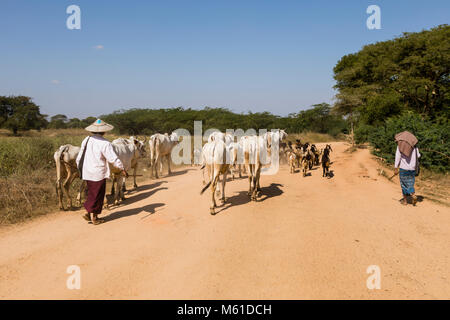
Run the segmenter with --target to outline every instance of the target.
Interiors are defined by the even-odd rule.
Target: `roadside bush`
[[[358,133],[358,138],[364,141],[364,136],[367,135],[367,139],[374,147],[374,154],[384,158],[390,163],[393,163],[395,158],[396,144],[394,138],[395,134],[407,130],[414,134],[419,139],[418,147],[422,156],[420,161],[421,165],[432,170],[440,172],[447,172],[450,168],[449,156],[450,126],[448,119],[439,121],[439,123],[424,119],[418,114],[412,112],[408,112],[399,116],[388,118],[383,125],[375,127],[362,127]]]
[[[369,137],[372,132],[373,131],[377,129],[373,126],[365,124],[361,124],[355,129],[354,134],[355,141],[357,144],[361,144],[369,141]]]

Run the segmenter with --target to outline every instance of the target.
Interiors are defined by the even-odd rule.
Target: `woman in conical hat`
[[[395,161],[395,173],[399,175],[400,184],[402,189],[403,198],[400,202],[404,205],[407,205],[407,198],[409,194],[412,198],[412,204],[416,206],[417,200],[414,187],[416,173],[418,169],[420,154],[418,149],[416,146],[418,139],[411,133],[407,131],[403,131],[395,136],[395,139],[398,145],[396,150]]]
[[[81,178],[87,182],[87,198],[84,205],[87,212],[83,217],[86,221],[91,222],[96,225],[105,221],[97,217],[102,211],[106,187],[106,181],[110,176],[110,171],[108,162],[112,164],[116,167],[122,170],[124,175],[127,175],[122,162],[114,151],[111,143],[103,137],[104,133],[114,129],[112,125],[108,124],[100,119],[98,119],[85,129],[93,134],[83,140],[80,151],[77,158],[77,165],[80,171]]]

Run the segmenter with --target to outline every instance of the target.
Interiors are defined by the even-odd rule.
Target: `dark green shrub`
[[[414,134],[419,140],[418,145],[421,155],[421,165],[432,170],[443,172],[448,171],[450,167],[449,157],[450,125],[448,120],[441,120],[439,123],[433,122],[413,112],[408,112],[398,116],[390,118],[381,125],[368,131],[368,140],[375,148],[374,153],[379,156],[385,158],[388,162],[393,163],[395,156],[396,144],[394,138],[396,133],[407,130]]]

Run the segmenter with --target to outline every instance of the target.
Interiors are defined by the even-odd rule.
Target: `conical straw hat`
[[[89,126],[84,129],[90,132],[97,133],[110,131],[114,128],[112,125],[108,124],[102,120],[101,119],[97,119],[96,121]]]

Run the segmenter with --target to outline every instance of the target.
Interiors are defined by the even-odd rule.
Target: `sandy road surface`
[[[201,173],[197,168],[178,171],[175,175],[151,181],[141,186],[138,192],[130,194],[124,205],[107,213],[108,222],[98,226],[87,224],[81,217],[81,211],[56,213],[26,224],[0,229],[0,298],[133,298],[142,299],[188,298],[208,299],[223,298],[284,298],[289,299],[340,298],[450,298],[450,212],[447,208],[425,200],[416,207],[400,205],[397,201],[402,195],[397,183],[390,182],[377,174],[377,165],[366,149],[344,154],[347,145],[333,142],[332,165],[335,176],[331,179],[322,178],[319,169],[311,171],[311,176],[303,178],[300,173],[291,174],[285,165],[276,176],[262,176],[263,195],[258,203],[248,202],[246,178],[228,183],[226,193],[230,200],[215,217],[209,214],[209,194],[200,195]],[[77,264],[81,269],[81,290],[67,290],[66,285],[66,267]],[[366,285],[368,265],[378,265],[381,270],[381,290],[368,290]]]

